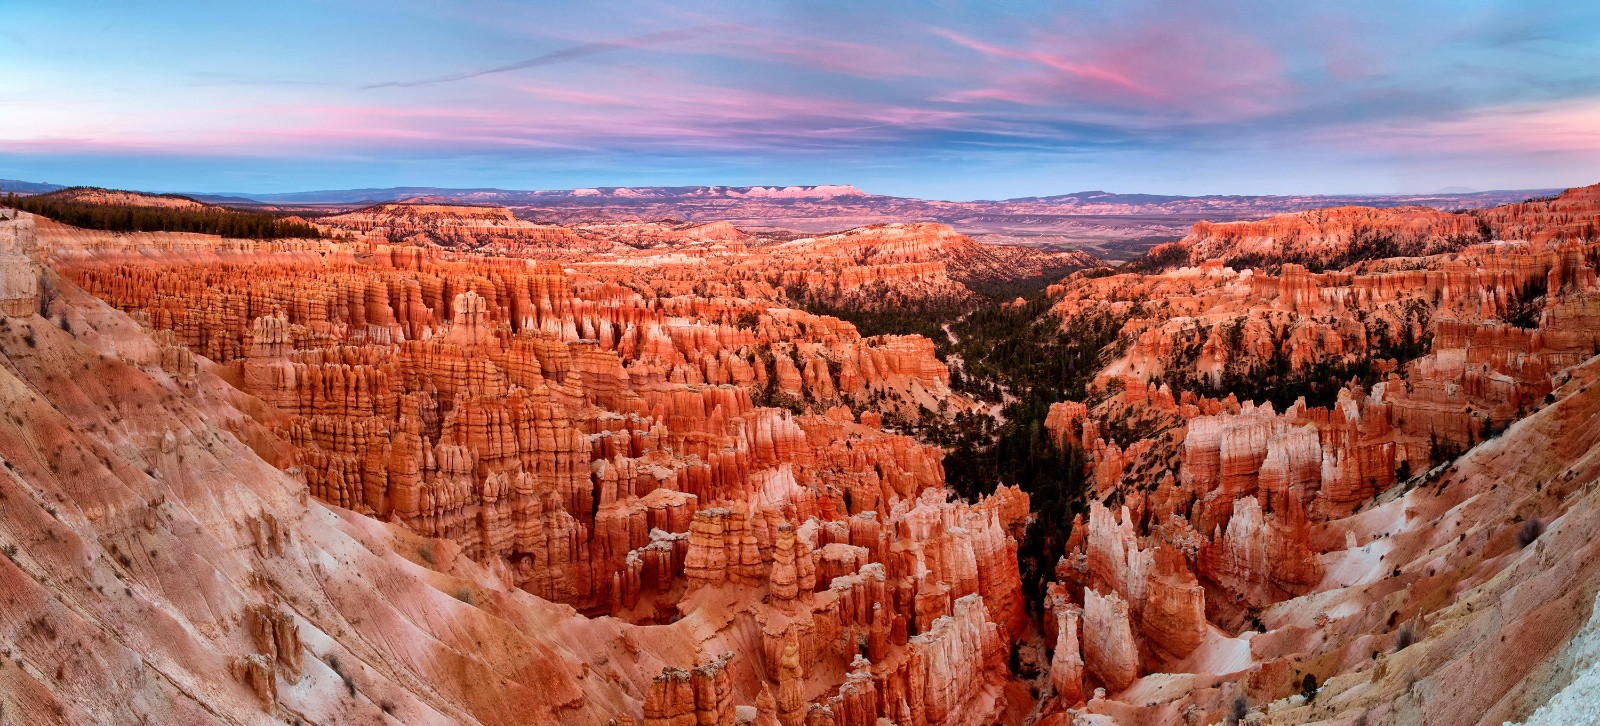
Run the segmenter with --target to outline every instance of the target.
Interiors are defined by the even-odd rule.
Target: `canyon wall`
[[[1383,722],[1460,721],[1474,711],[1511,719],[1532,709],[1520,691],[1551,676],[1537,665],[1580,626],[1600,580],[1568,553],[1516,556],[1550,524],[1589,517],[1589,435],[1555,444],[1597,400],[1583,383],[1597,371],[1600,253],[1588,231],[1600,217],[1600,188],[1590,186],[1551,199],[1457,216],[1421,210],[1327,210],[1250,223],[1197,226],[1190,248],[1207,261],[1154,274],[1074,275],[1051,290],[1055,313],[1069,333],[1091,320],[1110,319],[1119,327],[1116,343],[1102,354],[1088,401],[1054,403],[1045,424],[1057,445],[1082,451],[1090,490],[1045,603],[1054,649],[1046,711],[1103,713],[1128,723],[1221,720],[1236,699],[1263,722],[1282,723],[1366,714]],[[1525,582],[1530,589],[1552,587],[1543,570],[1557,557],[1587,573],[1566,595],[1575,611],[1545,623],[1525,619],[1532,601],[1503,601],[1479,617],[1473,592]],[[1271,272],[1223,263],[1261,253],[1260,244],[1296,254],[1319,248],[1336,258],[1351,250],[1367,227],[1417,247],[1320,274],[1286,261]],[[1496,649],[1494,634],[1536,639],[1530,657],[1516,664],[1478,662],[1473,654]],[[1480,221],[1494,243],[1438,244]],[[1219,682],[1175,686],[1172,674],[1226,674]],[[1471,696],[1441,681],[1445,673],[1479,684]],[[1302,694],[1306,674],[1341,696]],[[1472,636],[1452,635],[1463,617],[1482,629]],[[1157,687],[1183,696],[1140,704]],[[1426,657],[1419,663],[1409,644],[1427,637]],[[1430,686],[1395,694],[1422,678]]]
[[[1050,319],[1068,338],[1105,323],[1116,333],[1084,375],[1088,395],[1051,405],[1036,439],[1072,451],[1086,485],[1037,514],[1029,493],[1008,485],[964,502],[945,489],[945,451],[895,427],[914,413],[941,425],[991,409],[955,391],[931,340],[913,335],[862,336],[850,322],[793,308],[795,297],[824,296],[854,310],[905,300],[961,305],[1003,269],[1043,275],[1061,260],[990,249],[937,225],[892,225],[793,241],[750,236],[727,224],[532,225],[494,208],[401,205],[324,223],[352,234],[317,240],[224,240],[204,235],[90,232],[19,214],[0,222],[0,394],[12,414],[0,420],[0,572],[14,598],[0,617],[15,669],[0,705],[33,721],[330,721],[732,724],[1214,723],[1242,712],[1247,722],[1463,723],[1521,718],[1573,696],[1589,666],[1570,643],[1587,631],[1600,581],[1591,541],[1600,457],[1600,309],[1597,187],[1469,214],[1336,209],[1253,223],[1201,226],[1170,270],[1075,273],[1050,289]],[[1038,517],[1075,513],[1061,558],[1037,573],[1019,566]]]
[[[869,397],[968,405],[948,389],[948,373],[927,340],[906,335],[862,339],[848,323],[779,306],[773,287],[729,277],[678,278],[671,266],[563,265],[357,240],[197,245],[192,239],[88,234],[45,223],[45,241],[62,276],[152,329],[170,348],[204,356],[206,375],[235,385],[259,410],[250,445],[294,474],[315,500],[395,525],[426,542],[417,556],[431,568],[455,552],[504,591],[572,607],[604,624],[607,653],[632,651],[628,676],[606,676],[640,688],[607,699],[612,716],[669,724],[690,716],[721,724],[742,705],[781,723],[875,723],[880,716],[911,724],[981,724],[1027,706],[1009,685],[1008,653],[1027,627],[1015,548],[1029,512],[1026,495],[1009,488],[973,504],[947,500],[939,449],[882,429],[880,413],[854,408]],[[268,695],[286,684],[250,661],[238,677]]]

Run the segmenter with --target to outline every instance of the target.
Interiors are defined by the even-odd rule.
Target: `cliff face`
[[[1299,503],[1317,488],[1316,430],[1321,422],[1271,433],[1274,417],[1249,409],[1189,421],[1182,470],[1196,472],[1188,485],[1238,489],[1225,524],[1205,530],[1190,525],[1204,515],[1206,496],[1174,510],[1158,489],[1116,515],[1093,503],[1081,543],[1063,563],[1053,606],[1063,627],[1079,626],[1081,634],[1059,634],[1051,671],[1057,697],[1045,710],[1075,707],[1130,723],[1215,722],[1243,695],[1254,720],[1286,724],[1360,719],[1383,723],[1469,723],[1524,718],[1538,710],[1556,722],[1573,717],[1594,674],[1580,644],[1591,637],[1600,576],[1587,532],[1596,510],[1597,435],[1587,423],[1600,411],[1600,358],[1565,370],[1547,405],[1443,467],[1367,502],[1359,512],[1320,521]],[[1321,689],[1313,701],[1300,695],[1307,672]],[[1092,685],[1108,689],[1105,699],[1081,700]],[[1158,687],[1169,699],[1147,698]],[[1322,468],[1336,460],[1323,451]]]
[[[708,248],[712,250],[741,251],[749,243],[761,240],[737,228],[726,220],[706,223],[668,222],[640,222],[594,223],[577,226],[574,231],[581,235],[609,239],[634,248],[653,249]]]
[[[1592,437],[1580,422],[1599,400],[1587,385],[1600,372],[1596,269],[1600,251],[1585,235],[1600,218],[1593,187],[1548,200],[1483,211],[1474,218],[1521,241],[1469,246],[1447,254],[1377,260],[1319,274],[1289,263],[1276,273],[1226,267],[1218,260],[1153,275],[1072,276],[1051,290],[1064,328],[1107,317],[1121,325],[1117,344],[1103,354],[1089,403],[1057,402],[1045,423],[1057,445],[1082,451],[1091,482],[1086,517],[1077,522],[1044,606],[1056,615],[1049,712],[1076,707],[1134,723],[1218,720],[1240,696],[1263,722],[1286,723],[1357,717],[1395,723],[1497,721],[1524,716],[1568,683],[1559,646],[1585,626],[1600,578],[1574,551],[1584,545],[1543,539],[1589,516]],[[1303,222],[1349,216],[1345,209],[1239,226],[1271,244],[1307,241]],[[1381,232],[1423,240],[1441,227],[1398,209],[1371,223]],[[1516,664],[1500,661],[1505,642],[1530,643]],[[1324,689],[1312,702],[1299,693],[1308,672]],[[1175,682],[1172,673],[1221,675],[1220,680]],[[1284,403],[1283,391],[1305,392]]]
[[[1431,255],[1457,251],[1469,245],[1499,240],[1547,242],[1600,239],[1593,217],[1600,185],[1569,190],[1555,197],[1451,213],[1428,207],[1371,208],[1353,206],[1311,210],[1250,221],[1197,223],[1185,239],[1153,248],[1147,263],[1158,265],[1195,265],[1207,260],[1218,260],[1235,267],[1257,267],[1274,271],[1283,264],[1297,264],[1316,270],[1337,268],[1364,260]]]
[[[8,219],[0,223],[0,315],[11,316],[27,316],[40,310],[39,285],[42,255],[35,238],[33,217],[23,216],[19,219]],[[13,217],[18,216],[14,211],[4,216]]]
[[[794,256],[811,261],[805,273],[793,279],[813,288],[835,279],[836,294],[866,282],[893,282],[902,276],[933,281],[944,278],[968,285],[1062,274],[1071,269],[1099,265],[1098,259],[1082,251],[1050,252],[1023,246],[981,244],[941,223],[871,225],[834,235],[796,240],[773,250],[782,257]]]
[[[318,218],[315,223],[326,232],[356,234],[386,241],[407,241],[436,244],[449,247],[516,249],[531,248],[575,249],[604,249],[609,246],[583,239],[565,227],[535,224],[518,219],[507,208],[444,204],[381,204],[340,214]]]
[[[50,319],[38,316],[38,305],[0,318],[0,461],[0,587],[8,601],[0,613],[6,663],[1,699],[6,719],[33,723],[362,721],[407,723],[604,721],[640,685],[602,662],[593,645],[621,635],[618,629],[508,588],[488,569],[457,555],[454,547],[308,498],[303,480],[264,461],[282,446],[256,420],[265,407],[215,375],[216,366],[178,356],[181,345],[152,338],[136,324],[35,263],[25,268],[51,289]],[[14,224],[0,224],[2,232],[27,232]]]
[[[563,671],[540,675],[560,682],[548,721],[603,723],[616,716],[670,724],[689,714],[719,724],[743,705],[781,723],[874,723],[881,715],[909,724],[988,723],[1020,707],[1007,665],[1009,649],[1026,630],[1015,543],[1028,511],[1026,496],[1010,488],[975,504],[946,501],[940,450],[882,430],[877,412],[855,413],[850,403],[874,397],[962,406],[928,340],[907,335],[862,339],[848,323],[776,306],[772,287],[756,282],[676,278],[672,264],[652,269],[602,262],[577,268],[400,246],[319,241],[206,246],[185,238],[139,237],[138,246],[47,225],[47,242],[64,277],[155,330],[167,349],[205,355],[201,387],[234,383],[251,416],[248,444],[293,474],[306,494],[358,521],[386,522],[426,566],[477,573],[470,587],[443,586],[446,604],[567,613],[549,636],[594,643],[593,656],[557,656],[599,684],[587,693]],[[264,657],[240,660],[238,680],[263,695],[269,712],[292,685]],[[510,714],[471,708],[474,719],[512,721]],[[162,352],[177,371],[193,358]],[[482,676],[464,672],[456,682],[464,688]],[[269,612],[257,630],[280,628]]]
[[[1426,207],[1373,208],[1367,207],[1341,207],[1306,211],[1254,221],[1199,222],[1185,239],[1152,249],[1151,256],[1171,255],[1190,265],[1206,260],[1217,260],[1240,267],[1248,266],[1273,268],[1287,262],[1317,269],[1337,268],[1358,260],[1436,254],[1454,251],[1473,243],[1487,241],[1477,219],[1470,215],[1449,213]]]

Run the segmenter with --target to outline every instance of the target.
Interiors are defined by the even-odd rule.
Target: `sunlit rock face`
[[[1600,185],[1570,190],[1554,198],[1451,213],[1420,205],[1385,208],[1351,206],[1318,209],[1249,221],[1197,223],[1188,237],[1153,249],[1150,257],[1168,265],[1195,265],[1211,259],[1237,267],[1265,268],[1274,272],[1283,264],[1295,264],[1319,270],[1336,269],[1359,261],[1426,256],[1455,252],[1475,244],[1506,240],[1539,243],[1592,240],[1595,236],[1592,218],[1600,201]]]
[[[1593,537],[1600,458],[1600,308],[1595,189],[1468,214],[1338,209],[1193,230],[1182,263],[1144,273],[1072,274],[1053,287],[1049,325],[1111,320],[1115,340],[1096,358],[1085,400],[1055,402],[1037,437],[1077,453],[1086,487],[1067,508],[1032,515],[1030,493],[1006,485],[965,502],[946,490],[945,452],[892,421],[987,409],[956,391],[932,341],[916,335],[862,336],[852,323],[800,309],[826,296],[844,309],[870,309],[888,299],[976,305],[972,284],[1003,274],[1026,277],[1090,261],[993,249],[935,224],[892,224],[821,236],[765,236],[717,223],[531,224],[502,209],[414,203],[319,220],[335,237],[265,242],[179,234],[90,232],[23,215],[0,222],[0,394],[10,415],[0,418],[0,577],[15,600],[0,614],[20,682],[0,703],[39,721],[769,724],[1215,723],[1243,702],[1248,722],[1461,723],[1567,712],[1589,674],[1584,649],[1600,579]],[[1076,516],[1061,558],[1037,573],[1019,566],[1033,516]],[[1375,232],[1397,245],[1369,254]]]
[[[585,239],[566,227],[533,223],[519,219],[508,209],[501,207],[419,203],[415,204],[382,204],[317,219],[319,226],[334,233],[395,242],[408,241],[437,244],[450,247],[514,249],[523,248],[580,249],[602,250],[611,246],[599,241]]]
[[[1261,722],[1296,723],[1345,718],[1460,723],[1524,718],[1574,678],[1554,663],[1572,658],[1561,646],[1585,627],[1599,574],[1549,537],[1593,516],[1594,438],[1582,423],[1600,401],[1588,383],[1600,375],[1600,330],[1594,324],[1600,186],[1541,201],[1454,215],[1416,209],[1333,209],[1245,223],[1202,225],[1173,249],[1193,255],[1159,273],[1069,277],[1051,290],[1064,330],[1105,315],[1121,326],[1087,402],[1057,402],[1045,423],[1054,442],[1084,452],[1091,492],[1044,605],[1054,615],[1051,712],[1080,709],[1130,722],[1210,723],[1228,715],[1237,699]],[[1379,255],[1358,247],[1374,235],[1395,243]],[[1509,662],[1503,654],[1511,641],[1540,643]],[[1322,690],[1307,699],[1307,674]]]
[[[1366,207],[1343,207],[1314,210],[1255,221],[1199,223],[1187,237],[1155,252],[1182,252],[1190,265],[1207,259],[1256,267],[1293,263],[1316,268],[1340,267],[1349,262],[1364,259],[1418,256],[1456,251],[1472,243],[1486,241],[1477,219],[1468,215],[1454,214],[1424,207],[1377,209]]]
[[[780,276],[780,283],[805,298],[826,300],[831,305],[867,310],[884,309],[914,301],[936,300],[952,303],[971,302],[977,298],[968,285],[1063,274],[1068,269],[1099,265],[1099,260],[1081,251],[1050,252],[1023,246],[981,244],[945,225],[923,223],[874,225],[825,236],[799,239],[772,247],[773,257],[789,260],[794,267]]]
[[[7,214],[0,211],[0,216],[7,216],[7,220],[0,223],[0,315],[21,317],[40,311],[40,255],[34,235],[34,220],[30,215],[19,219],[10,219],[15,213]]]
[[[973,406],[949,389],[949,373],[926,339],[914,336],[861,337],[850,324],[787,307],[778,269],[747,278],[756,260],[732,246],[710,254],[738,257],[696,277],[680,277],[678,250],[568,264],[461,254],[446,244],[413,246],[366,238],[226,244],[147,234],[135,249],[115,237],[44,223],[57,269],[123,313],[76,293],[108,316],[138,319],[171,347],[204,355],[202,386],[231,386],[250,448],[292,474],[288,485],[386,534],[385,545],[425,570],[414,583],[460,608],[496,613],[565,612],[562,619],[512,622],[543,639],[574,672],[550,672],[563,686],[539,697],[558,721],[726,722],[751,709],[762,722],[983,724],[1031,707],[1007,666],[1011,647],[1030,633],[1015,551],[1028,514],[1027,495],[1008,487],[975,503],[952,501],[944,490],[941,450],[881,428],[882,410]],[[272,663],[300,656],[333,634],[245,654],[230,672],[265,713],[277,712],[297,682]],[[463,228],[460,210],[416,209],[410,217],[465,235],[524,228],[490,212]],[[480,704],[449,702],[450,707],[490,722],[513,720]],[[727,228],[686,234],[697,247],[737,240]],[[469,669],[430,679],[482,679]],[[239,485],[201,479],[219,494]],[[933,285],[912,290],[921,296],[950,292]],[[371,666],[387,668],[392,654],[376,654]]]

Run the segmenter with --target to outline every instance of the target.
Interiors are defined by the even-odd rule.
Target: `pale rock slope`
[[[221,382],[209,364],[164,336],[149,337],[137,324],[55,276],[18,247],[17,222],[0,224],[0,248],[8,273],[24,270],[43,282],[51,320],[39,316],[39,292],[6,284],[0,295],[10,302],[0,323],[0,546],[0,721],[7,723],[607,723],[626,703],[642,700],[649,678],[664,662],[652,650],[678,661],[700,622],[695,615],[632,640],[621,637],[621,621],[585,619],[572,610],[508,587],[446,540],[430,540],[312,499],[303,481],[267,463],[280,445],[245,412],[262,413],[266,406]]]

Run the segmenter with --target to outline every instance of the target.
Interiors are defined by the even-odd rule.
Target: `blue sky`
[[[851,183],[874,192],[951,199],[998,198],[1093,189],[1162,193],[1430,192],[1446,187],[1527,188],[1600,183],[1600,3],[1566,2],[894,2],[512,2],[508,0],[344,2],[308,0],[250,3],[51,0],[0,5],[0,177],[171,191],[265,192],[402,185],[549,188],[622,185]]]

